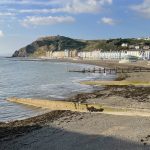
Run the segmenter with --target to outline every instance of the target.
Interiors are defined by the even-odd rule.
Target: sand
[[[7,124],[0,124],[0,130],[8,131],[3,138],[0,138],[0,150],[50,150],[48,149],[57,150],[150,150],[150,117],[130,116],[125,116],[105,114],[95,113],[75,113],[63,111],[58,113],[57,111],[53,116],[47,114],[40,117],[36,117],[32,119],[25,121]],[[100,91],[96,91],[93,93],[86,94],[81,94],[69,99],[75,101],[94,103],[102,103],[111,106],[123,107],[139,109],[150,109],[150,87],[119,86],[107,86],[104,90]],[[145,72],[146,73],[132,73],[128,74],[125,80],[128,81],[150,81],[150,74]],[[16,128],[16,132],[10,136],[11,131],[15,131]],[[112,67],[117,66],[116,62]],[[86,62],[87,63],[94,64],[93,60],[92,63]],[[126,67],[130,67],[129,63]],[[95,62],[96,66],[98,64]]]
[[[133,117],[108,115],[100,114],[86,113],[86,114],[83,113],[71,116],[63,117],[53,122],[50,122],[40,129],[34,131],[23,136],[12,139],[8,141],[4,141],[0,143],[0,149],[3,150],[42,150],[46,150],[50,149],[55,150],[71,150],[69,149],[78,150],[100,150],[98,149],[107,150],[117,150],[115,149],[122,150],[149,150],[150,147],[149,128],[150,119],[142,117]]]

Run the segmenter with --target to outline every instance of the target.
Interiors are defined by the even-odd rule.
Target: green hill
[[[37,39],[37,40],[30,44],[14,52],[15,53],[11,56],[14,57],[28,57],[32,56],[35,57],[42,56],[46,54],[46,51],[62,51],[66,49],[70,50],[74,50],[75,49],[78,51],[92,51],[96,49],[103,49],[104,51],[115,50],[119,50],[123,49],[121,46],[122,43],[134,44],[134,45],[138,44],[143,45],[150,45],[150,41],[139,40],[135,39],[119,39],[101,40],[86,40],[72,39],[67,37],[61,36],[48,36],[50,37],[45,37]]]

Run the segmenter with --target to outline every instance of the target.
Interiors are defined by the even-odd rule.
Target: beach
[[[115,115],[109,114],[86,112],[88,113],[82,112],[60,111],[58,110],[35,117],[27,119],[20,121],[16,121],[8,123],[0,123],[0,149],[3,150],[18,150],[23,150],[27,149],[32,150],[45,150],[49,149],[58,150],[68,150],[72,149],[74,150],[79,149],[92,150],[90,149],[97,150],[101,149],[103,150],[116,149],[127,150],[146,150],[150,149],[150,116],[145,117],[139,116],[132,114],[126,116],[117,114]],[[110,106],[129,108],[135,109],[150,110],[150,87],[122,86],[106,86],[103,90],[99,90],[89,93],[78,94],[66,100],[71,101],[91,103],[102,104]],[[119,64],[113,61],[103,61],[77,60],[69,60],[69,62],[78,63],[88,64],[112,68],[118,67],[125,68],[133,68],[138,66],[150,68],[148,67],[145,62],[129,64]],[[125,76],[121,80],[126,81],[131,81],[150,82],[150,72],[137,72],[133,73],[126,73],[118,74],[118,78],[115,80],[120,80],[120,77],[121,76]],[[65,60],[58,60],[61,61],[67,61]]]
[[[0,150],[150,150],[150,31],[149,27],[150,23],[150,0],[63,0],[0,0]]]

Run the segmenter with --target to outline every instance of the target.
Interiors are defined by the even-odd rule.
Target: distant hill
[[[119,39],[101,40],[86,40],[72,39],[67,37],[61,36],[51,36],[47,37],[43,37],[38,39],[32,43],[14,52],[15,53],[11,56],[14,57],[28,57],[32,56],[35,57],[42,56],[46,54],[46,51],[62,51],[66,49],[71,50],[75,49],[79,51],[91,51],[97,49],[103,49],[104,51],[113,50],[120,50],[124,48],[120,46],[122,43],[135,44],[133,45],[140,44],[145,45],[150,45],[150,42],[148,41],[133,39]]]
[[[86,47],[86,43],[81,41],[72,39],[67,37],[61,36],[48,36],[50,37],[45,37],[37,39],[37,40],[30,44],[25,47],[22,48],[17,51],[15,51],[14,55],[13,53],[13,57],[26,57],[34,55],[41,55],[45,53],[47,51],[59,51],[67,49],[78,49],[78,50],[82,49]]]

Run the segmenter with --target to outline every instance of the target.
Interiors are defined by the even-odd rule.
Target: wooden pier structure
[[[75,69],[68,69],[68,72],[72,72],[85,73],[104,73],[111,74],[122,73],[126,73],[141,72],[150,72],[150,68],[139,67],[129,68],[97,68],[93,67],[95,68],[89,68]]]

